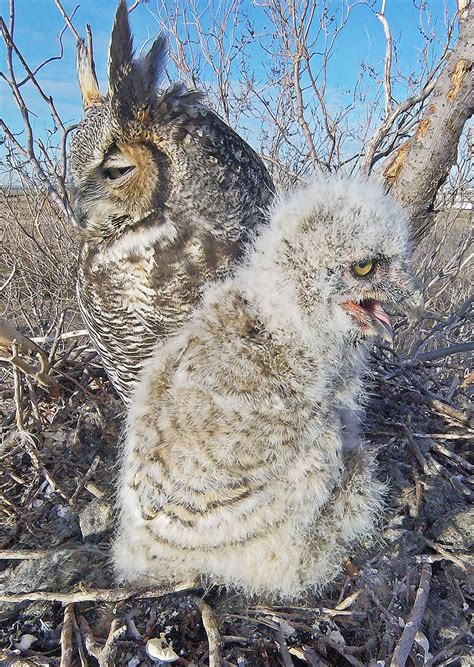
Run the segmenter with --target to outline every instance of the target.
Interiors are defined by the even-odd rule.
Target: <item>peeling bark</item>
[[[431,223],[434,202],[437,192],[446,179],[456,158],[459,141],[464,125],[474,112],[474,8],[472,0],[465,3],[461,12],[458,38],[448,57],[431,95],[430,103],[414,135],[398,149],[384,172],[387,187],[408,211],[413,226],[415,237],[419,239]]]

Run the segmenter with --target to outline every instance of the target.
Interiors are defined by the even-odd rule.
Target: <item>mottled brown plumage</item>
[[[390,321],[380,301],[406,309],[416,302],[416,286],[409,268],[410,248],[404,213],[376,186],[364,180],[324,178],[279,204],[235,277],[207,288],[202,304],[177,336],[157,347],[132,398],[122,455],[119,488],[120,521],[113,554],[119,579],[142,584],[176,582],[200,577],[211,582],[284,599],[297,596],[309,589],[319,589],[336,574],[352,543],[372,533],[381,504],[382,486],[374,476],[374,454],[360,438],[359,426],[365,394],[366,338],[376,333],[390,334]]]
[[[78,58],[86,115],[74,135],[71,150],[71,165],[76,194],[76,209],[82,237],[78,275],[78,294],[83,316],[109,376],[122,397],[126,400],[153,345],[178,330],[200,299],[206,282],[229,274],[241,254],[249,235],[262,220],[264,212],[272,198],[273,185],[264,165],[251,148],[214,113],[203,104],[200,94],[176,84],[165,90],[157,90],[157,80],[164,67],[165,43],[160,36],[145,57],[135,60],[125,1],[120,2],[112,35],[109,62],[109,92],[101,98],[83,47],[79,47]]]

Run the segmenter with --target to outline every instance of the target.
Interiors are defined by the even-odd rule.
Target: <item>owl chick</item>
[[[263,219],[263,211],[271,201],[273,189],[272,181],[259,157],[239,136],[203,104],[200,94],[176,83],[164,91],[158,89],[159,78],[165,66],[165,40],[159,36],[145,57],[135,59],[126,2],[122,0],[119,5],[112,34],[109,57],[109,89],[106,96],[101,96],[91,59],[83,43],[78,44],[78,72],[86,115],[78,127],[71,144],[71,167],[75,191],[76,213],[82,239],[78,270],[78,296],[82,315],[109,376],[122,398],[127,401],[144,361],[150,354],[157,341],[175,333],[186,320],[201,297],[204,284],[209,280],[229,275],[250,233]]]
[[[350,545],[371,533],[380,510],[383,485],[374,478],[374,457],[359,436],[367,361],[367,339],[375,334],[391,336],[391,324],[383,303],[403,309],[412,308],[418,297],[409,267],[410,247],[407,225],[402,211],[378,186],[366,181],[334,177],[319,181],[275,205],[268,228],[264,227],[235,276],[207,289],[202,303],[180,334],[156,349],[145,369],[130,406],[119,484],[120,519],[113,554],[118,579],[136,583],[173,583],[198,577],[211,582],[277,598],[294,598],[309,589],[319,589],[335,576]]]

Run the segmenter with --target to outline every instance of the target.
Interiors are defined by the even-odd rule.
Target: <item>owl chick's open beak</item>
[[[375,299],[365,299],[359,302],[348,301],[343,304],[344,309],[349,313],[365,335],[378,335],[390,342],[393,340],[393,328],[389,316],[384,310],[381,302]]]
[[[393,329],[389,314],[384,310],[383,303],[379,300],[372,298],[367,298],[360,301],[348,301],[343,304],[344,308],[352,317],[366,336],[379,336],[391,343],[393,340]],[[404,313],[412,320],[418,320],[422,314],[424,302],[421,283],[417,279],[413,279],[410,290],[406,288],[394,290],[397,296],[390,299],[387,304]]]

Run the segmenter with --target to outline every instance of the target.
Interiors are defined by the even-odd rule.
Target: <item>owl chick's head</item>
[[[166,195],[168,157],[162,145],[166,139],[157,129],[173,123],[174,117],[184,110],[189,118],[200,108],[200,94],[194,91],[188,92],[180,83],[160,92],[157,86],[165,65],[166,53],[166,40],[160,35],[144,57],[135,58],[126,2],[121,0],[117,10],[109,50],[108,89],[106,96],[100,92],[91,56],[83,41],[78,43],[77,60],[79,81],[86,115],[76,130],[71,143],[71,169],[76,192],[77,220],[86,238],[113,240],[139,223],[145,231],[152,213],[154,222],[162,210]]]
[[[418,281],[410,269],[411,249],[409,229],[405,214],[392,198],[384,193],[380,186],[365,179],[333,176],[317,180],[308,187],[293,193],[275,205],[269,227],[257,241],[255,257],[260,268],[273,269],[279,280],[267,289],[287,295],[287,313],[292,312],[292,317],[308,330],[326,333],[339,333],[352,340],[365,338],[376,334],[386,338],[393,337],[389,313],[393,310],[403,311],[414,310],[422,304]],[[261,273],[260,282],[265,282]]]

